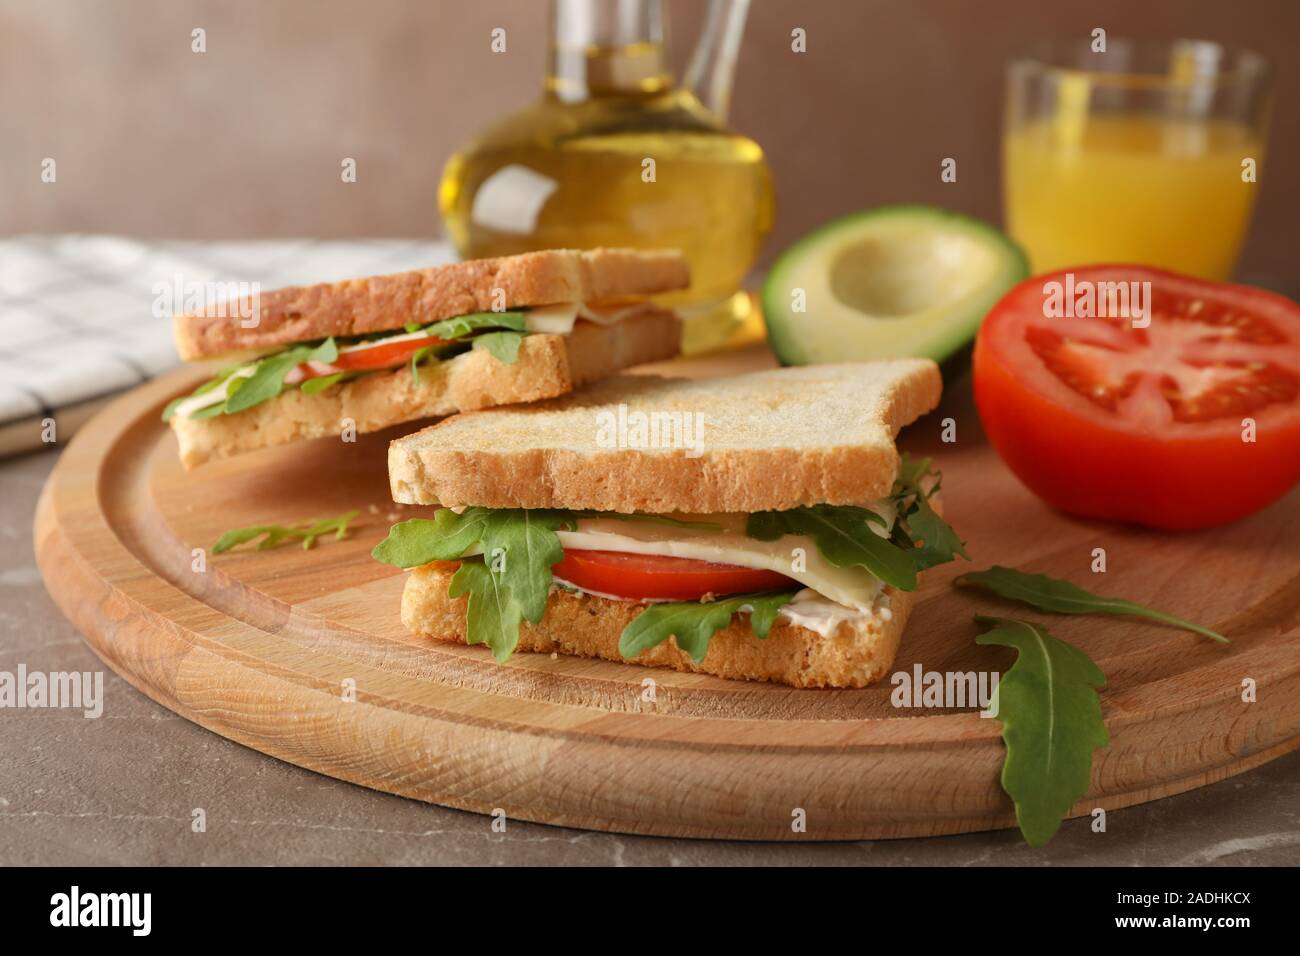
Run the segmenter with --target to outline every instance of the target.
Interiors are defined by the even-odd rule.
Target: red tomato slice
[[[697,600],[708,593],[719,596],[800,587],[781,573],[682,558],[593,550],[566,550],[563,559],[551,569],[555,577],[589,591],[630,599]]]
[[[346,371],[366,371],[397,367],[406,363],[416,351],[427,347],[448,344],[446,340],[435,337],[423,337],[340,352],[334,363],[310,362],[300,364],[286,375],[285,382],[291,385],[313,378],[323,377]]]
[[[1129,318],[1066,318],[1045,316],[1048,282],[1066,283],[1065,272],[1034,277],[1013,288],[987,315],[978,334],[973,361],[975,399],[987,436],[1009,467],[1033,492],[1063,511],[1084,516],[1120,520],[1165,529],[1207,527],[1235,520],[1274,502],[1300,479],[1300,306],[1285,297],[1254,288],[1211,282],[1139,266],[1092,266],[1073,269],[1073,283],[1151,282],[1148,328],[1134,328]],[[1249,419],[1254,421],[1254,442],[1249,438]]]
[[[423,337],[340,352],[336,360],[331,364],[335,371],[351,371],[379,369],[403,365],[418,350],[429,347],[447,344],[445,340],[434,337]]]

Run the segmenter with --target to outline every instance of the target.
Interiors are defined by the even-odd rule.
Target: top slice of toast
[[[388,475],[397,502],[502,508],[562,508],[633,513],[710,513],[782,510],[813,504],[861,504],[889,494],[900,462],[893,440],[901,428],[937,406],[942,384],[936,364],[924,359],[788,368],[708,381],[621,375],[565,397],[533,404],[461,414],[390,443]]]
[[[425,324],[469,313],[562,303],[598,302],[684,289],[690,284],[689,269],[682,253],[672,250],[645,252],[627,249],[598,249],[589,251],[549,250],[498,258],[482,259],[402,273],[276,290],[233,302],[213,303],[200,313],[183,313],[173,316],[173,331],[181,358],[193,360],[338,336],[353,336],[398,329],[409,323]]]

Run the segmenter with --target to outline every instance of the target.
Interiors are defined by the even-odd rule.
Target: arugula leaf
[[[563,548],[555,531],[574,526],[574,517],[567,511],[469,508],[459,515],[449,509],[438,510],[433,519],[413,519],[397,524],[372,552],[375,559],[404,568],[415,567],[432,561],[457,559],[479,544],[484,557],[465,560],[452,578],[449,597],[468,595],[467,636],[469,644],[486,643],[500,662],[508,658],[517,645],[520,621],[538,622],[543,617],[553,579],[551,568],[563,558]]]
[[[228,396],[223,409],[226,414],[234,414],[248,409],[278,396],[284,388],[284,377],[296,366],[305,362],[333,363],[339,355],[333,338],[329,338],[317,346],[297,346],[264,358],[258,362],[252,375],[245,379],[240,387]]]
[[[517,602],[525,618],[534,624],[540,621],[544,613],[552,581],[551,567],[563,559],[564,549],[555,531],[562,528],[570,529],[575,525],[572,516],[566,511],[512,509],[489,511],[483,523],[481,541],[488,570],[499,579],[498,586],[507,589]]]
[[[219,554],[238,546],[264,536],[263,540],[256,546],[259,551],[275,547],[287,540],[302,539],[304,549],[312,548],[319,537],[332,533],[338,541],[346,537],[349,525],[360,512],[355,510],[334,518],[318,519],[291,525],[267,524],[226,531],[212,547],[213,554]]]
[[[434,351],[434,346],[427,346],[417,350],[412,354],[410,362],[410,368],[414,383],[417,385],[420,383],[419,364]]]
[[[887,539],[874,532],[869,525],[886,526],[884,517],[865,507],[818,505],[779,512],[760,512],[749,516],[745,532],[753,539],[772,541],[784,535],[805,535],[812,538],[821,554],[836,567],[861,566],[884,582],[906,592],[916,589],[918,572],[954,560],[957,555],[969,559],[963,543],[948,524],[935,512],[928,499],[938,490],[940,479],[928,459],[913,460],[904,452],[891,494],[898,515]],[[926,477],[935,478],[928,490],[924,486]]]
[[[734,614],[746,607],[750,608],[752,629],[757,638],[766,638],[781,607],[794,598],[794,592],[785,593],[740,595],[710,602],[679,602],[654,604],[630,622],[620,635],[619,648],[621,656],[632,658],[672,637],[676,639],[677,646],[690,655],[696,664],[704,660],[712,637],[718,631],[728,626]]]
[[[780,512],[757,512],[748,517],[745,534],[758,540],[771,541],[786,535],[805,535],[812,538],[821,554],[832,564],[839,567],[861,566],[884,582],[904,591],[913,591],[917,585],[917,569],[909,552],[871,530],[870,524],[884,525],[884,518],[867,509],[851,506],[816,505]]]
[[[492,511],[485,508],[467,508],[461,515],[447,508],[436,511],[433,519],[410,519],[393,526],[386,537],[371,552],[376,560],[405,569],[416,567],[438,560],[454,560],[462,556],[481,540],[487,520]]]
[[[192,413],[187,417],[193,420],[201,420],[215,417],[224,413],[224,404],[219,402],[212,405],[206,406]]]
[[[900,457],[899,467],[891,497],[902,497],[913,494],[924,495],[928,498],[937,488],[937,479],[936,486],[928,494],[922,490],[922,482],[927,475],[934,474],[938,479],[938,473],[933,471],[931,458],[912,459],[908,453],[904,452]]]
[[[189,399],[210,392],[225,383],[241,366],[236,365],[221,370],[213,377],[194,389],[191,393],[176,398],[167,404],[162,414],[162,419],[165,423],[173,417],[178,406]],[[217,403],[218,408],[222,403]]]
[[[1062,614],[1108,614],[1140,617],[1172,625],[1226,644],[1230,641],[1222,634],[1167,613],[1153,609],[1132,601],[1095,595],[1067,581],[1040,574],[1030,574],[1011,568],[996,565],[985,571],[967,573],[954,580],[954,585],[984,587],[1002,597],[1027,604],[1046,612]]]
[[[331,375],[308,379],[302,382],[299,389],[304,393],[310,395],[315,395],[327,389],[341,380],[346,373],[340,372]]]
[[[890,539],[910,552],[918,571],[953,561],[958,555],[969,560],[964,544],[949,525],[934,510],[929,501],[941,488],[941,474],[933,469],[931,458],[913,459],[906,453],[902,453],[899,469],[890,497],[896,501],[897,515]],[[933,478],[926,489],[926,478]]]
[[[1110,743],[1096,688],[1105,686],[1105,675],[1085,653],[1049,634],[1042,626],[1028,622],[979,616],[976,621],[991,628],[977,637],[977,644],[1015,647],[1018,659],[999,681],[995,695],[995,706],[1006,751],[1000,783],[1015,803],[1017,823],[1030,846],[1041,847],[1051,839],[1071,806],[1086,793],[1089,785],[1093,750]]]
[[[501,312],[479,312],[454,317],[431,324],[425,328],[427,334],[447,341],[463,337],[473,331],[484,328],[501,328],[523,332],[526,328],[526,313],[522,311],[503,311]]]
[[[527,333],[516,331],[497,331],[481,334],[473,339],[473,348],[487,350],[499,361],[505,364],[512,364],[516,362],[521,342]]]
[[[925,497],[918,496],[908,514],[900,520],[905,524],[910,539],[919,538],[922,543],[911,553],[917,571],[922,571],[937,565],[953,561],[956,554],[970,561],[962,541],[953,530],[933,509]]]
[[[484,562],[477,560],[466,560],[452,578],[448,593],[450,597],[469,596],[466,623],[468,645],[486,643],[499,663],[508,659],[517,647],[523,612],[518,599],[505,580],[488,569]]]
[[[192,394],[179,396],[170,401],[165,407],[160,418],[163,422],[167,422],[173,417],[178,406],[192,396]]]

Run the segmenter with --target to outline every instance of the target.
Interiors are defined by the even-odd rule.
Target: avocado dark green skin
[[[1029,263],[1022,249],[995,227],[981,220],[963,214],[921,204],[898,204],[847,214],[822,225],[798,240],[780,255],[764,281],[761,297],[769,344],[782,365],[808,364],[781,348],[790,331],[774,327],[787,312],[788,289],[779,285],[783,264],[796,261],[807,255],[826,238],[839,232],[869,226],[872,220],[886,217],[915,216],[917,220],[938,229],[953,227],[969,235],[986,237],[990,246],[996,249],[1003,263],[1002,287],[990,294],[976,321],[969,310],[954,315],[955,335],[940,347],[915,351],[916,357],[928,357],[939,363],[945,386],[960,377],[969,367],[974,338],[983,317],[1005,291],[1030,275]],[[867,355],[844,356],[847,361],[868,361],[876,356]],[[896,320],[900,334],[905,335],[906,318]]]

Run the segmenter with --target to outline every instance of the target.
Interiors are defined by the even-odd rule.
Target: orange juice
[[[1254,158],[1258,177],[1264,144],[1246,124],[1235,121],[1172,119],[1144,113],[1084,115],[1066,109],[1054,119],[1025,121],[1004,136],[1004,188],[1009,232],[1024,247],[1036,273],[1091,263],[1116,262],[1149,264],[1213,280],[1226,280],[1234,267],[1249,222],[1258,184],[1243,181],[1243,159]]]

